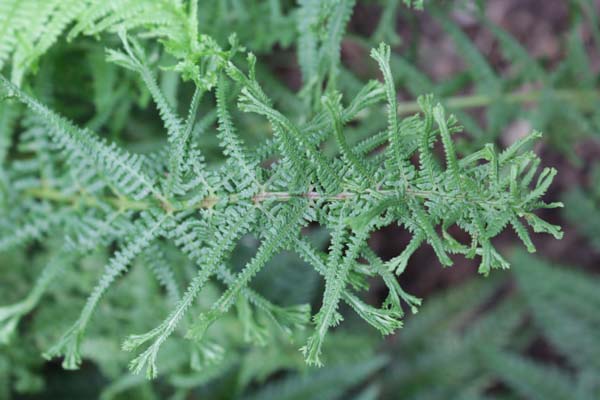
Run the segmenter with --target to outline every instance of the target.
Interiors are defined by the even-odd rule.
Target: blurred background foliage
[[[258,348],[247,346],[243,318],[224,319],[212,331],[214,336],[191,356],[177,351],[178,339],[170,339],[161,355],[162,376],[151,382],[127,372],[128,354],[122,352],[113,338],[150,329],[156,315],[166,313],[165,303],[157,300],[163,290],[145,270],[156,260],[140,260],[107,296],[83,346],[86,361],[80,371],[64,372],[57,362],[45,362],[40,355],[61,333],[58,328],[75,319],[95,275],[93,271],[107,260],[106,249],[87,256],[78,274],[63,274],[60,288],[52,288],[42,301],[48,305],[31,313],[10,345],[0,345],[0,398],[33,399],[233,399],[600,399],[600,177],[600,93],[597,88],[600,63],[599,3],[593,0],[552,0],[426,1],[424,11],[414,11],[399,0],[356,1],[341,48],[340,90],[351,97],[366,80],[377,76],[376,67],[367,52],[382,40],[394,45],[391,66],[401,96],[399,113],[416,113],[416,95],[433,92],[459,119],[467,131],[459,147],[463,152],[491,141],[504,147],[534,129],[545,132],[544,140],[535,150],[560,173],[547,198],[564,200],[564,210],[547,210],[545,218],[566,228],[562,242],[535,235],[536,255],[513,251],[511,271],[494,272],[487,280],[477,276],[472,261],[456,258],[454,268],[441,270],[430,249],[418,250],[400,280],[409,292],[426,299],[418,314],[408,316],[400,332],[383,340],[359,320],[347,320],[343,328],[334,330],[325,350],[326,367],[308,368],[297,349],[305,339],[299,336],[296,347],[283,341]],[[59,41],[33,63],[22,81],[55,110],[136,151],[149,151],[158,147],[162,134],[160,121],[149,105],[149,96],[136,75],[104,61],[104,48],[117,45],[113,34]],[[302,116],[313,100],[303,87],[295,47],[310,1],[295,1],[220,0],[200,3],[200,30],[223,44],[234,30],[241,43],[259,56],[258,78],[286,114]],[[321,280],[298,257],[282,253],[253,284],[283,305],[307,301],[317,306]],[[0,304],[9,304],[26,296],[31,283],[53,252],[37,252],[35,244],[27,250],[1,254]],[[398,254],[409,238],[400,229],[388,229],[373,235],[370,246],[386,260]],[[190,97],[193,86],[180,82],[175,72],[159,68],[161,85],[173,106]],[[208,110],[194,136],[212,160],[220,161],[216,137],[206,133],[215,127],[216,113]],[[362,116],[364,122],[348,130],[349,140],[355,143],[386,123],[383,111]],[[249,145],[269,134],[264,122],[250,114],[237,114],[249,129],[242,134]],[[235,253],[245,260],[255,252],[257,240],[248,236]],[[157,66],[172,64],[172,60],[148,42]],[[0,106],[0,125],[12,123],[10,106]],[[315,245],[325,248],[327,235],[317,230],[310,233]],[[189,280],[194,268],[182,257],[179,273]],[[498,245],[510,251],[514,240],[510,234],[498,238]],[[208,305],[219,295],[216,288],[204,294],[200,302]],[[384,289],[369,293],[374,302],[386,298]],[[11,151],[10,144],[0,136],[0,152]],[[221,343],[237,350],[224,353]]]

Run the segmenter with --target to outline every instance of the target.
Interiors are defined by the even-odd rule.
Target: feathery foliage
[[[0,75],[0,128],[1,194],[0,251],[8,253],[35,243],[52,250],[32,289],[14,304],[0,307],[0,340],[9,341],[22,319],[42,303],[48,291],[53,302],[64,302],[56,276],[67,275],[68,300],[87,298],[70,321],[59,320],[65,329],[52,345],[45,340],[47,358],[62,357],[65,369],[77,369],[85,357],[101,358],[102,344],[85,339],[101,336],[96,314],[111,314],[100,306],[107,298],[123,296],[115,311],[147,308],[144,318],[135,318],[126,333],[111,325],[109,337],[128,335],[121,348],[135,353],[129,369],[153,379],[160,370],[176,370],[186,363],[197,373],[173,378],[181,387],[224,372],[233,365],[245,366],[252,355],[239,356],[238,348],[276,343],[283,353],[262,371],[247,367],[245,382],[281,367],[296,367],[302,362],[320,366],[335,358],[337,327],[348,317],[346,308],[385,336],[401,328],[407,308],[415,313],[421,300],[403,290],[398,281],[413,253],[422,247],[430,248],[443,266],[452,266],[454,257],[478,258],[480,274],[510,265],[492,243],[510,224],[529,252],[535,250],[529,230],[562,238],[561,228],[543,220],[534,212],[563,205],[543,200],[557,171],[549,167],[539,169],[540,159],[528,146],[542,135],[534,132],[499,152],[491,143],[466,153],[458,151],[455,136],[463,130],[458,121],[432,94],[419,97],[419,111],[405,118],[400,117],[392,48],[383,43],[372,50],[373,68],[378,67],[384,80],[366,82],[351,97],[342,83],[341,42],[355,1],[301,1],[296,11],[298,56],[303,83],[299,94],[290,103],[299,105],[295,114],[281,105],[289,93],[261,77],[260,60],[241,46],[237,36],[200,33],[199,14],[215,10],[196,1],[160,0],[49,2],[36,14],[36,2],[0,0],[0,9],[10,10],[0,17],[0,64],[10,62],[11,80]],[[52,89],[42,90],[26,75],[65,31],[68,39],[108,33],[111,46],[105,53],[109,64],[96,83],[98,93],[116,86],[109,74],[123,74],[141,93],[128,106],[153,101],[162,125],[164,133],[150,152],[119,135],[110,140],[102,135],[110,117],[75,123],[52,109]],[[256,284],[267,270],[276,276],[282,267],[274,264],[280,254],[293,254],[306,269],[298,281],[323,280],[320,302],[301,297],[292,303],[273,298]],[[400,226],[412,235],[409,244],[390,260],[383,260],[368,246],[371,233],[392,225]],[[479,68],[482,90],[500,94],[501,85],[471,47],[463,51]],[[374,277],[383,282],[388,296],[382,304],[369,304],[363,293],[373,285]],[[356,365],[356,380],[369,375],[382,365],[383,359]],[[283,25],[289,16],[275,2],[269,2],[273,26]],[[105,267],[85,270],[85,259],[95,253]],[[363,120],[380,115],[385,102],[385,126],[371,126]],[[326,232],[320,247],[312,243],[308,227]],[[190,91],[184,115],[177,94],[180,86]],[[370,132],[363,141],[350,136],[356,123]],[[254,239],[257,249],[240,258],[241,246]],[[216,156],[204,147],[204,140],[216,142],[221,152]],[[86,281],[72,282],[73,268],[84,271]],[[110,115],[121,103],[98,103]],[[123,295],[129,283],[133,291],[148,289],[145,295]],[[259,138],[245,134],[258,124],[263,129]],[[444,26],[457,41],[465,39],[450,26]],[[300,394],[306,387],[289,384],[287,390]],[[329,372],[315,379],[335,383]],[[404,1],[408,6],[422,7],[422,1]],[[274,43],[247,45],[258,50]],[[39,24],[31,25],[32,12]],[[170,345],[177,351],[160,351]],[[502,112],[500,105],[489,113]]]

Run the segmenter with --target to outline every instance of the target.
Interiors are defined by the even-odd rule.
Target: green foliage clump
[[[126,334],[122,349],[136,354],[128,365],[133,372],[156,378],[159,365],[178,388],[197,385],[240,366],[239,382],[246,384],[279,369],[349,360],[339,355],[358,344],[371,354],[369,337],[348,335],[332,329],[354,315],[387,336],[402,326],[406,310],[416,311],[422,300],[406,292],[397,281],[415,251],[428,245],[443,266],[451,266],[456,255],[479,259],[479,272],[487,276],[492,269],[510,267],[492,241],[510,225],[530,253],[536,250],[529,229],[562,238],[562,230],[534,214],[537,210],[563,206],[543,201],[557,170],[539,167],[541,162],[529,145],[542,136],[536,131],[500,151],[491,143],[467,152],[456,150],[456,135],[463,131],[458,120],[432,94],[418,97],[419,111],[405,118],[400,118],[391,48],[383,43],[371,51],[372,60],[384,79],[349,86],[339,50],[355,1],[301,1],[295,10],[270,1],[254,9],[244,1],[235,3],[253,13],[232,13],[251,27],[265,14],[270,28],[284,27],[281,37],[246,39],[249,31],[224,36],[224,1],[204,6],[195,1],[53,1],[39,9],[34,1],[0,0],[0,40],[0,69],[10,63],[11,79],[0,76],[0,160],[4,167],[0,174],[0,250],[21,267],[26,250],[36,247],[32,288],[15,287],[14,303],[0,307],[0,342],[13,341],[21,323],[36,309],[33,325],[48,359],[62,356],[65,369],[79,369],[84,358],[98,360],[108,376],[117,376],[125,356],[114,344]],[[64,32],[93,54],[96,116],[88,120],[75,110],[70,120],[46,104],[58,103],[45,55]],[[285,90],[266,74],[256,54],[275,45],[296,44],[303,86],[297,95]],[[411,234],[410,243],[395,257],[384,261],[368,246],[371,233],[396,224]],[[343,388],[378,371],[388,361],[366,356],[347,374]],[[147,111],[140,120],[152,120],[149,125],[133,125],[134,137],[118,134],[132,109],[145,106],[151,98],[159,117]],[[274,295],[275,280],[290,276],[323,296],[316,302],[295,288],[281,296]],[[384,283],[387,297],[381,304],[370,304],[363,296],[376,277]],[[340,374],[334,367],[309,379],[327,390]],[[494,77],[479,62],[481,83],[493,94],[501,92]],[[76,37],[104,35],[107,65],[98,57],[98,43]],[[282,383],[280,390],[303,395],[306,381]],[[282,253],[295,258],[303,273],[276,262]],[[263,351],[278,353],[265,356],[272,364],[255,363]],[[107,389],[118,392],[138,377]],[[118,94],[119,82],[136,94]],[[386,121],[383,127],[370,125],[371,117]],[[125,108],[122,124],[110,119]],[[206,15],[215,15],[213,23],[199,24]],[[367,135],[351,136],[358,124]],[[112,362],[102,358],[104,349],[116,358]],[[478,56],[465,46],[464,52],[476,62]],[[315,239],[310,232],[321,231],[323,238]],[[155,136],[158,118],[163,134]],[[248,242],[258,243],[244,254]],[[117,100],[106,100],[115,89]],[[419,8],[423,2],[403,2]],[[27,78],[39,65],[38,76]]]

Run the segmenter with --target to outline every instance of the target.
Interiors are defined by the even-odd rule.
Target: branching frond
[[[45,357],[62,356],[64,368],[77,368],[85,356],[92,315],[140,302],[143,323],[128,325],[133,332],[121,346],[128,351],[139,351],[130,363],[131,370],[153,379],[158,373],[157,358],[163,346],[178,346],[179,351],[163,351],[167,371],[191,360],[193,368],[244,364],[236,349],[254,350],[248,344],[280,344],[292,350],[278,366],[297,365],[299,341],[307,364],[322,365],[327,358],[328,339],[349,310],[385,336],[402,327],[405,309],[416,312],[421,300],[404,291],[396,279],[406,269],[413,254],[426,244],[445,267],[453,264],[455,257],[478,258],[480,273],[510,266],[493,243],[509,224],[529,251],[535,250],[529,229],[561,237],[563,231],[534,214],[539,209],[562,206],[544,202],[557,171],[542,164],[529,145],[541,135],[535,132],[500,152],[490,144],[459,142],[461,113],[452,114],[434,95],[424,96],[408,108],[399,107],[396,72],[415,80],[406,85],[410,91],[446,93],[415,68],[411,68],[384,43],[370,53],[383,76],[383,82],[337,79],[351,73],[341,65],[341,43],[355,1],[301,1],[295,13],[298,57],[304,85],[298,95],[266,76],[270,71],[257,65],[257,56],[248,52],[245,64],[237,55],[245,51],[231,35],[228,50],[221,46],[226,37],[200,32],[214,7],[231,14],[231,21],[254,17],[244,13],[246,2],[205,2],[177,0],[49,1],[40,6],[35,26],[27,26],[35,0],[0,0],[0,67],[12,56],[12,81],[18,83],[67,28],[69,40],[83,34],[119,33],[123,47],[105,52],[112,72],[97,79],[91,106],[103,111],[94,118],[73,107],[71,119],[89,127],[82,129],[35,99],[39,96],[52,103],[54,79],[40,78],[43,89],[25,79],[22,89],[0,75],[0,213],[0,252],[34,242],[66,249],[53,255],[29,294],[21,302],[0,308],[0,340],[17,330],[18,320],[33,310],[62,268],[82,261],[89,252],[106,263],[95,286],[85,278],[65,295],[71,305],[71,297],[88,288],[91,292],[77,320]],[[310,282],[324,281],[320,310],[311,315],[312,298],[270,296],[259,283],[265,274],[290,280],[276,265],[282,253],[299,257],[298,263],[314,269]],[[455,25],[442,23],[473,68],[477,89],[499,97],[505,84]],[[395,225],[409,234],[408,244],[385,262],[368,246],[371,233]],[[282,5],[274,1],[255,6],[270,13],[270,24],[289,30]],[[375,305],[362,296],[375,280],[382,280],[386,297]],[[128,274],[124,279],[137,279],[129,292],[115,283],[133,264],[148,267]],[[142,108],[153,99],[162,122],[158,127]],[[499,101],[487,115],[494,127],[507,108]],[[141,93],[129,94],[129,87],[121,87],[120,67],[126,68],[127,84],[143,86]],[[127,98],[122,123],[106,126],[110,116],[121,111],[121,98]],[[328,234],[317,247],[308,237],[317,225]],[[117,307],[98,307],[100,301],[114,301]],[[184,95],[191,99],[187,108],[180,103]],[[406,5],[421,6],[421,1],[403,1]],[[163,47],[150,45],[151,39],[158,39]],[[88,277],[90,269],[82,266],[82,276]],[[129,124],[124,122],[128,114],[136,115]],[[16,44],[20,36],[30,47]],[[221,334],[216,326],[236,335]],[[479,125],[467,118],[468,128]],[[60,100],[51,106],[61,111]]]
[[[206,240],[199,236],[200,232],[194,227],[184,223],[176,227],[169,235],[182,250],[193,260],[199,264],[201,269],[191,282],[183,295],[169,315],[158,327],[144,334],[132,335],[123,343],[124,350],[132,350],[153,339],[153,343],[139,356],[131,362],[131,366],[134,371],[140,372],[143,368],[147,367],[147,375],[151,377],[156,376],[157,371],[155,362],[158,351],[163,342],[171,335],[182,318],[204,286],[213,274],[227,253],[231,251],[235,242],[249,227],[255,217],[254,210],[249,210],[243,215],[239,215],[240,219],[235,220],[235,226],[227,225],[218,230],[215,234],[218,240],[214,242],[214,247],[207,251],[200,247],[201,241]]]
[[[155,216],[150,215],[142,216],[143,221],[136,229],[137,236],[116,253],[106,266],[102,275],[97,284],[88,298],[79,318],[75,323],[63,336],[56,345],[45,353],[45,357],[49,358],[64,355],[63,368],[68,369],[77,369],[81,363],[80,344],[90,319],[99,301],[106,291],[117,277],[125,272],[129,263],[149,245],[151,241],[161,233],[162,227],[170,217],[165,214]]]

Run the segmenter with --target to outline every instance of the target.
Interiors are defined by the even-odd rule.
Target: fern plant
[[[13,52],[12,81],[0,76],[2,157],[2,212],[0,252],[38,241],[54,249],[28,295],[16,303],[0,308],[1,338],[5,343],[13,336],[21,319],[39,306],[52,282],[87,254],[100,248],[116,248],[87,291],[88,296],[77,319],[45,354],[46,358],[63,357],[63,367],[74,370],[80,366],[83,342],[102,301],[136,260],[142,260],[163,288],[171,308],[152,329],[131,333],[121,347],[136,353],[129,367],[135,372],[145,371],[148,378],[157,376],[157,356],[183,323],[193,362],[214,358],[219,352],[208,339],[211,327],[228,319],[234,308],[247,340],[258,345],[279,337],[295,338],[306,328],[301,351],[308,365],[322,365],[325,340],[332,328],[343,322],[342,303],[382,334],[391,334],[401,327],[406,308],[415,312],[421,300],[405,292],[395,278],[403,272],[413,252],[429,245],[443,266],[452,266],[454,254],[480,258],[480,273],[510,266],[491,241],[510,225],[529,251],[535,250],[527,228],[561,237],[561,229],[536,216],[535,210],[562,206],[542,199],[557,172],[551,168],[538,169],[541,160],[527,147],[541,135],[535,132],[499,152],[492,143],[459,158],[453,136],[462,130],[456,118],[431,96],[419,97],[420,112],[402,120],[398,115],[397,94],[390,66],[391,48],[383,43],[370,53],[384,80],[367,82],[352,99],[343,97],[336,83],[340,74],[340,42],[353,1],[325,2],[316,10],[311,2],[301,2],[299,14],[315,10],[314,24],[301,28],[299,55],[304,83],[300,96],[302,116],[289,116],[279,110],[260,81],[256,55],[246,52],[234,35],[227,46],[197,31],[198,2],[138,1],[54,3],[39,17],[50,21],[49,27],[35,32],[19,17],[6,17],[3,23],[9,35],[31,35],[32,49],[7,40],[0,61]],[[133,152],[61,116],[21,85],[25,68],[36,60],[71,22],[76,22],[69,36],[116,31],[122,44],[106,51],[107,60],[138,76],[154,102],[166,133],[163,148],[147,153]],[[280,305],[252,286],[254,280],[272,258],[283,251],[294,252],[323,278],[325,290],[315,313],[307,303]],[[154,47],[140,38],[159,38],[169,56],[177,60],[169,67],[183,80],[193,82],[187,113],[182,117],[157,79]],[[390,225],[401,225],[413,238],[397,257],[384,261],[367,245],[371,233]],[[386,127],[357,143],[349,141],[348,126],[380,110],[382,102],[386,104]],[[256,146],[248,146],[243,135],[245,117],[236,111],[259,118],[273,135]],[[381,305],[371,305],[360,297],[375,276],[387,285],[387,297]],[[260,240],[256,252],[240,267],[231,264],[237,247],[249,236]],[[222,150],[223,162],[210,162],[199,143],[201,135],[215,135]],[[324,253],[306,238],[306,227],[317,225],[327,230],[330,244]],[[181,275],[177,264],[183,254],[196,266],[193,275],[185,278],[185,290],[180,290]],[[216,129],[197,117],[208,101],[216,119]],[[194,305],[217,281],[221,290],[210,304]],[[14,14],[25,13],[34,2],[1,2]],[[333,154],[322,149],[331,140],[337,146]],[[436,157],[436,148],[443,150],[443,163]]]

